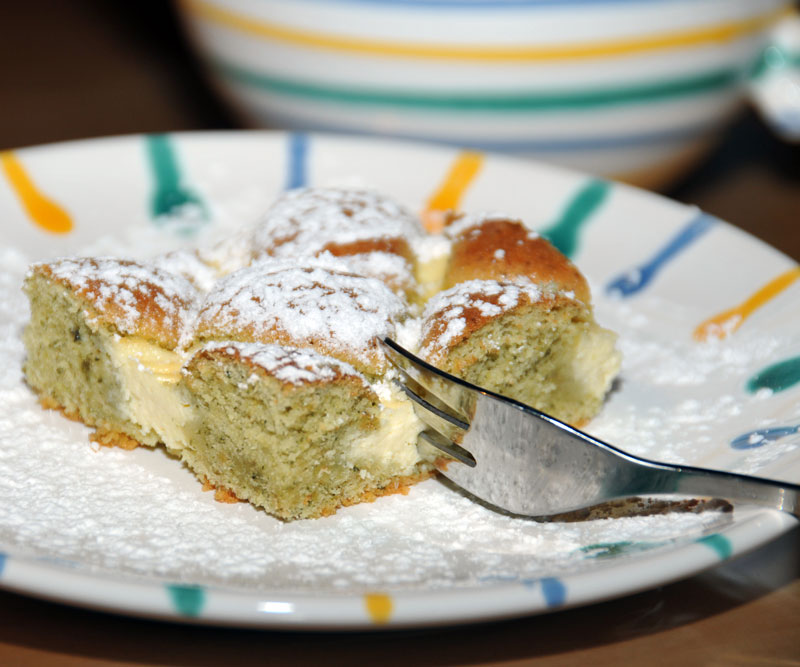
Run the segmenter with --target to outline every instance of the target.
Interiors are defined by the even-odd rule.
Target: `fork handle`
[[[777,509],[791,514],[800,519],[800,486],[786,482],[733,473],[686,466],[678,466],[650,463],[633,474],[633,485],[639,487],[638,493],[672,493],[681,495],[710,496]]]

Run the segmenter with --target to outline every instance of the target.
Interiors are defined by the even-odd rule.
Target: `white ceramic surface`
[[[347,508],[326,519],[283,524],[245,504],[219,505],[181,465],[157,450],[94,450],[84,427],[41,409],[22,381],[20,332],[27,308],[18,288],[28,261],[82,251],[146,256],[223,235],[252,221],[286,187],[307,184],[361,184],[380,189],[419,211],[429,211],[465,155],[452,149],[301,134],[231,132],[119,138],[45,146],[0,154],[0,345],[11,360],[0,374],[0,586],[32,595],[115,612],[186,622],[277,628],[369,629],[458,623],[542,613],[619,596],[685,577],[767,542],[797,522],[776,511],[737,506],[732,514],[713,512],[561,523],[540,523],[496,515],[435,480],[418,485],[407,495]],[[490,155],[471,156],[478,166],[458,187],[458,203],[466,210],[505,210],[563,242],[592,284],[598,319],[618,331],[625,360],[620,381],[600,416],[587,428],[594,435],[644,456],[800,481],[800,384],[796,379],[774,389],[750,390],[771,380],[765,370],[800,359],[797,266],[786,256],[726,224],[696,210],[638,190],[532,162]],[[737,330],[722,340],[696,341],[692,333],[701,322],[752,297],[781,275],[786,284],[746,316]],[[167,189],[191,193],[192,206],[159,212],[155,193]],[[63,225],[60,233],[44,230],[56,216]]]

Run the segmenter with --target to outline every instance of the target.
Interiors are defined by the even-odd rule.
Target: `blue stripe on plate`
[[[731,440],[730,445],[732,448],[741,450],[757,448],[772,442],[795,434],[800,432],[800,423],[798,425],[764,428],[748,432],[740,435]]]
[[[308,162],[309,140],[307,134],[300,132],[292,132],[288,138],[288,151],[287,172],[286,189],[290,189],[303,187],[308,184]]]
[[[565,585],[560,579],[553,577],[546,577],[541,579],[542,592],[548,607],[550,608],[562,606],[566,602],[567,590]]]
[[[718,220],[712,216],[701,212],[674,236],[649,259],[639,266],[629,270],[609,282],[606,288],[607,293],[621,297],[630,297],[641,291],[650,284],[663,267],[689,246],[698,238],[707,232]]]
[[[499,9],[518,9],[557,8],[567,6],[587,6],[645,4],[661,4],[682,2],[686,0],[332,0],[305,0],[311,3],[330,5],[337,1],[341,4],[365,4],[391,7],[406,6],[418,8],[463,10],[468,9],[490,10]]]

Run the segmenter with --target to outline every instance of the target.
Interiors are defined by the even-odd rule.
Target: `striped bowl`
[[[784,80],[788,64],[797,64],[800,44],[776,47],[773,38],[779,24],[800,23],[786,0],[291,0],[179,0],[178,9],[215,86],[247,125],[402,137],[527,156],[651,187],[663,186],[686,170],[711,146],[757,82],[769,81],[754,98],[774,116],[775,90],[791,101]],[[800,87],[797,83],[795,108],[783,113],[780,126],[800,112]]]

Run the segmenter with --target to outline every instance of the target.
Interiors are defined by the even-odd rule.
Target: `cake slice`
[[[415,445],[419,426],[409,404],[390,405],[399,400],[395,393],[371,386],[364,376],[350,365],[309,349],[302,350],[278,345],[230,342],[205,344],[191,359],[185,369],[185,382],[196,418],[189,424],[189,446],[183,450],[184,459],[200,478],[285,520],[326,516],[345,505],[371,500],[380,495],[405,491],[407,485],[430,476],[434,469],[430,462],[423,461]]]
[[[24,288],[30,301],[31,319],[23,334],[27,352],[24,369],[27,382],[38,394],[43,405],[58,409],[96,429],[95,438],[102,443],[131,447],[139,443],[149,445],[165,442],[179,448],[182,442],[182,427],[188,417],[178,386],[181,362],[180,343],[191,319],[197,297],[196,289],[186,279],[146,264],[111,258],[74,258],[33,265],[25,281]]]
[[[500,215],[460,218],[448,232],[453,241],[442,290],[425,304],[419,355],[437,367],[470,382],[522,402],[574,425],[581,425],[597,414],[620,366],[620,356],[615,347],[616,335],[595,323],[587,281],[574,265],[547,241],[517,221]]]
[[[201,304],[195,331],[195,344],[200,346],[185,366],[183,383],[194,411],[183,459],[206,480],[284,519],[309,518],[330,514],[338,507],[403,490],[409,484],[433,473],[434,451],[417,447],[417,437],[422,427],[408,399],[390,382],[391,371],[377,341],[394,333],[407,308],[401,297],[377,279],[334,271],[312,260],[294,262],[264,261],[223,278]]]
[[[33,314],[24,334],[28,354],[23,371],[44,404],[96,428],[95,438],[104,444],[127,446],[164,444],[202,480],[231,497],[246,500],[285,520],[325,516],[339,507],[399,491],[433,473],[433,452],[418,449],[416,440],[421,427],[407,398],[388,380],[388,366],[378,346],[377,337],[393,333],[406,312],[402,298],[377,279],[336,272],[313,264],[260,263],[221,279],[203,300],[190,281],[151,265],[109,258],[76,259],[34,265],[25,283]]]
[[[194,338],[197,343],[228,340],[277,344],[314,350],[348,363],[370,378],[378,379],[388,370],[388,363],[379,346],[379,339],[394,332],[398,324],[407,318],[408,306],[404,298],[377,279],[341,271],[341,265],[306,257],[293,260],[265,260],[221,278],[203,300],[194,329]]]

